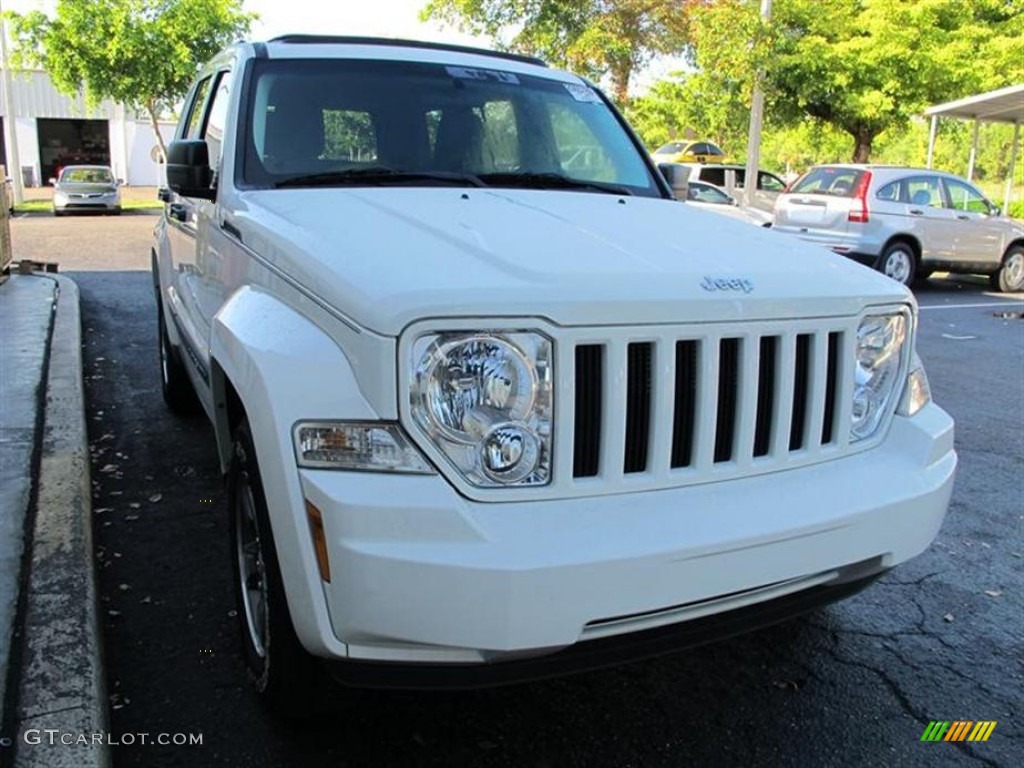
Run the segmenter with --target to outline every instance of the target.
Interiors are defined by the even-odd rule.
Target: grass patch
[[[52,213],[53,208],[51,200],[30,200],[14,207],[14,213]],[[123,211],[150,211],[154,212],[162,210],[164,204],[158,200],[130,200],[121,202]]]

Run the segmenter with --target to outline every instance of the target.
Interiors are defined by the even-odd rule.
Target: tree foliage
[[[37,10],[23,15],[8,13],[16,42],[11,59],[15,67],[38,66],[46,70],[59,91],[72,96],[82,92],[91,106],[107,97],[148,115],[162,153],[165,149],[157,125],[158,118],[183,98],[199,66],[231,42],[246,33],[255,16],[241,10],[241,0],[58,0],[53,17]]]
[[[652,149],[672,140],[690,137],[709,140],[724,148],[735,148],[745,145],[749,119],[749,110],[739,83],[710,77],[704,72],[678,73],[675,77],[658,81],[643,96],[632,99],[625,108],[627,118]]]
[[[431,0],[420,14],[423,19],[435,19],[473,33],[487,35],[503,46],[503,35],[510,30],[517,30],[507,44],[512,50],[537,55],[555,64],[595,78],[608,74],[616,101],[626,103],[631,78],[635,72],[658,54],[674,54],[682,51],[689,37],[689,9],[700,0]]]
[[[694,62],[701,70],[731,86],[724,93],[743,83],[742,93],[750,92],[756,71],[762,69],[770,117],[781,124],[809,116],[842,130],[854,140],[853,160],[863,163],[869,159],[875,138],[884,131],[902,128],[928,105],[1024,80],[1024,0],[775,0],[771,23],[761,23],[756,3],[739,0],[717,0],[696,7],[692,16]]]

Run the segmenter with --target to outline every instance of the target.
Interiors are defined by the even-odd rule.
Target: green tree
[[[643,95],[632,99],[626,106],[626,117],[651,149],[672,140],[683,139],[690,135],[715,142],[736,159],[738,150],[745,145],[749,116],[748,106],[739,91],[741,84],[707,76],[704,72],[682,74],[657,82]]]
[[[631,75],[657,55],[680,53],[688,40],[689,10],[701,0],[430,0],[420,15],[424,20],[435,19],[473,33],[488,35],[500,45],[502,35],[512,29],[517,30],[508,46],[513,50],[539,56],[559,66],[566,67],[596,79],[607,72],[611,80],[614,97],[621,105],[627,102]]]
[[[842,130],[854,140],[853,161],[868,162],[876,138],[884,131],[901,129],[928,105],[1021,81],[1024,76],[1024,0],[776,0],[770,24],[759,21],[757,3],[741,0],[719,0],[698,6],[692,15],[692,37],[696,65],[713,76],[746,83],[744,91],[749,91],[757,67],[763,67],[770,115],[781,124],[807,115]]]
[[[38,66],[47,71],[58,90],[71,96],[83,92],[87,103],[93,106],[108,97],[148,116],[162,154],[166,154],[157,119],[183,98],[200,65],[232,41],[245,34],[255,16],[241,11],[241,0],[58,0],[53,17],[37,10],[23,15],[9,13],[15,41],[11,62],[17,67]]]

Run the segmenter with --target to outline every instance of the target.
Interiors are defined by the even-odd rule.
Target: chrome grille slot
[[[625,451],[623,471],[628,474],[645,471],[647,467],[650,431],[651,403],[652,349],[651,343],[631,343],[627,349],[626,433],[625,437]]]
[[[821,441],[822,445],[831,444],[837,429],[836,418],[837,413],[838,383],[838,374],[840,363],[840,355],[843,348],[841,332],[830,332],[828,336],[828,355],[826,375],[825,396]]]
[[[810,389],[811,367],[810,368],[811,334],[801,334],[797,336],[793,374],[793,392],[789,447],[790,451],[800,450],[804,447],[806,436],[807,413],[809,402],[808,396]]]
[[[753,456],[762,457],[769,453],[771,443],[776,387],[778,343],[778,336],[762,336],[760,342],[758,376],[757,407]]]
[[[719,463],[732,460],[735,440],[740,376],[740,354],[743,340],[735,338],[725,338],[719,342],[718,392],[715,437],[714,462]]]
[[[597,475],[600,458],[602,400],[603,380],[603,349],[599,344],[577,346],[575,353],[575,407],[573,477],[591,477]]]
[[[671,464],[671,468],[689,467],[693,459],[693,444],[695,433],[695,418],[697,397],[698,349],[697,342],[692,340],[676,341],[675,350],[675,389]]]

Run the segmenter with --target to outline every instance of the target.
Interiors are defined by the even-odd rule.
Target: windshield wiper
[[[578,179],[552,172],[504,172],[496,173],[479,174],[479,179],[488,184],[498,186],[506,186],[542,189],[586,189],[610,194],[623,195],[633,195],[628,188],[614,184],[596,181]]]
[[[399,184],[418,181],[434,181],[457,185],[480,187],[486,186],[480,178],[471,174],[439,171],[403,171],[381,166],[369,166],[294,176],[275,183],[274,188],[354,185],[374,185]]]

